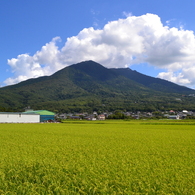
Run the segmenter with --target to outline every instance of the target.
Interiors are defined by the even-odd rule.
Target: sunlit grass
[[[195,174],[194,170],[195,162],[195,130],[193,121],[104,121],[69,121],[59,124],[0,124],[0,194],[195,194]]]

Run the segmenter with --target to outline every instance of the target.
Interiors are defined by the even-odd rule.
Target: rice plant
[[[155,195],[170,194],[195,194],[195,174],[194,170],[195,164],[195,130],[193,121],[189,122],[182,122],[146,121],[142,122],[122,121],[94,122],[68,122],[57,124],[0,124],[0,194],[62,194],[69,195],[80,194],[126,194],[130,195],[143,194]]]

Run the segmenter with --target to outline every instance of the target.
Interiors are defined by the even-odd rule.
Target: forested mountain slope
[[[187,95],[195,93],[194,90],[160,79],[150,77],[129,69],[109,69],[93,61],[87,61],[69,66],[57,72],[52,75],[28,80],[11,86],[0,88],[0,109],[21,110],[28,106],[30,106],[35,109],[45,109],[62,112],[70,112],[77,111],[77,112],[98,110],[101,111],[111,111],[116,109],[131,110],[142,110],[171,109],[195,109],[195,99]]]

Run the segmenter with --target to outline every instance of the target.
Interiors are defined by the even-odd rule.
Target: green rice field
[[[94,194],[129,195],[195,195],[195,121],[136,121],[112,121],[69,121],[62,123],[40,124],[0,124],[0,195],[40,195],[52,194],[59,195],[68,195],[83,194],[90,195]]]

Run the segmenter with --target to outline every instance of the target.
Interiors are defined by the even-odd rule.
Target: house
[[[171,110],[168,112],[171,114],[175,114],[175,111]]]
[[[87,120],[95,121],[96,119],[94,115],[93,114],[86,117],[84,118]]]
[[[187,114],[188,114],[188,111],[187,110],[183,110],[182,113]]]
[[[181,119],[185,119],[187,116],[187,114],[182,113],[184,112],[180,112],[176,115],[179,115],[180,120]]]
[[[171,119],[177,119],[178,120],[179,119],[179,115],[169,115],[168,118]]]
[[[58,115],[58,118],[62,119],[66,119],[67,117],[67,115],[65,114],[62,114]]]
[[[105,120],[105,115],[104,114],[100,114],[99,116],[98,114],[98,120]]]

